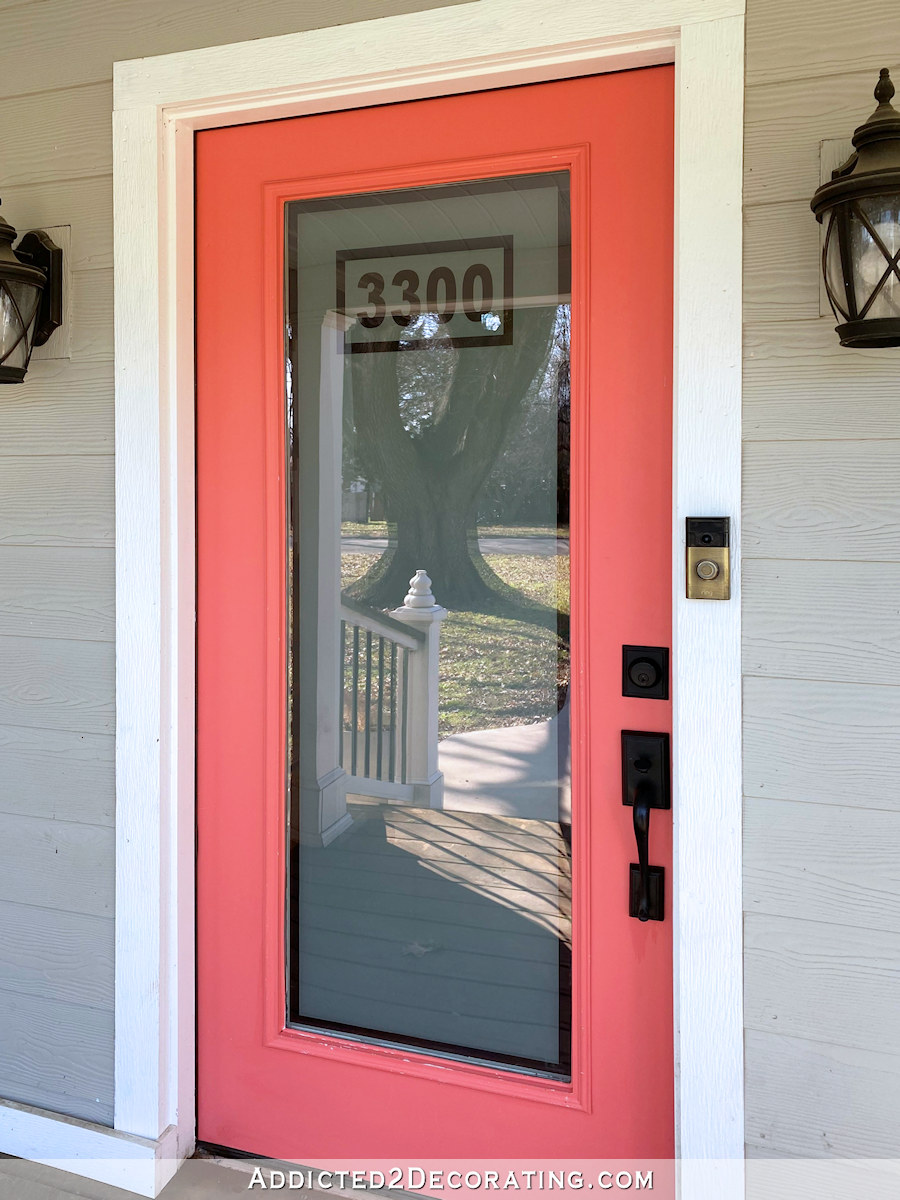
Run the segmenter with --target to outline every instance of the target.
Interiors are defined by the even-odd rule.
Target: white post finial
[[[410,580],[410,589],[404,600],[404,607],[414,609],[431,609],[436,607],[436,601],[431,589],[433,583],[424,569],[418,569]]]
[[[409,778],[413,785],[414,805],[431,808],[441,808],[443,795],[443,776],[438,767],[439,643],[441,622],[447,615],[446,610],[437,604],[431,589],[432,582],[425,570],[419,569],[410,581],[410,588],[402,605],[389,615],[424,633],[424,644],[410,654],[408,683],[404,703],[408,705],[407,728],[407,755]]]

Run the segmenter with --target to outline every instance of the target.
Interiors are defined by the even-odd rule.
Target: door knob
[[[633,825],[639,863],[630,863],[629,915],[643,922],[664,919],[664,867],[649,865],[649,839],[650,813],[652,809],[670,809],[669,739],[667,734],[622,731],[623,804],[633,808]]]

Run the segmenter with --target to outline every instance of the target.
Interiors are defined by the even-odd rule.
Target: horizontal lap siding
[[[788,1150],[799,1158],[850,1158],[897,1159],[897,1113],[900,1106],[900,1056],[879,1051],[750,1030],[746,1033],[747,1087],[746,1127],[748,1144],[763,1149]],[[748,1192],[769,1200],[771,1194]],[[859,1190],[848,1194],[859,1198]],[[825,1193],[830,1199],[836,1192]]]
[[[819,142],[847,136],[871,112],[877,69],[900,51],[896,5],[886,0],[861,9],[827,0],[748,0],[745,170],[744,544],[744,831],[746,1134],[750,1158],[862,1158],[896,1158],[900,1049],[896,1018],[900,984],[900,545],[900,350],[850,351],[839,346],[832,317],[820,315],[819,230],[807,204],[819,181]],[[768,1197],[779,1177],[754,1169],[748,1173],[748,1197]]]
[[[84,1117],[100,1124],[113,1124],[113,1092],[108,1065],[114,1052],[113,1013],[75,1003],[35,997],[0,990],[0,1027],[5,1031],[0,1053],[0,1066],[6,1090],[19,1102],[69,1115]]]
[[[103,361],[47,360],[31,363],[26,386],[8,389],[0,409],[0,452],[4,458],[93,456],[112,456],[114,447],[113,362],[109,359]],[[106,493],[103,508],[107,515],[101,544],[112,546],[113,515],[109,508],[111,479],[108,463],[106,469]],[[19,461],[17,468],[21,473],[28,465]]]
[[[96,641],[111,641],[114,637],[114,556],[112,548],[29,546],[4,546],[0,552],[0,635],[33,636]]]
[[[115,740],[113,733],[87,733],[79,731],[0,724],[0,814],[32,815],[53,821],[64,820],[112,827],[114,823],[115,795],[114,776]]]
[[[744,674],[859,683],[862,663],[868,683],[894,686],[900,676],[900,562],[789,561],[768,559],[748,561],[745,568],[744,645]]]
[[[798,921],[790,917],[748,914],[745,925],[745,950],[748,966],[745,1006],[746,1028],[900,1055],[900,1023],[896,1021],[897,998],[900,993],[900,933],[854,927],[838,926],[823,920]],[[809,1005],[809,992],[827,988],[830,999],[829,1005]]]
[[[900,811],[900,736],[900,689],[892,686],[769,677],[746,677],[744,683],[744,788],[747,799],[759,797],[814,803]]]
[[[747,43],[745,78],[749,89],[768,83],[782,83],[797,80],[829,80],[840,74],[871,70],[874,62],[878,66],[884,50],[896,45],[897,26],[896,13],[884,0],[869,5],[863,15],[859,7],[839,0],[748,0]]]
[[[897,402],[898,384],[897,350],[893,349],[854,351],[841,347],[834,333],[834,322],[828,319],[813,320],[794,317],[776,322],[764,311],[762,319],[747,323],[744,342],[744,438],[754,442],[900,439],[900,407]],[[861,387],[860,372],[865,378]]]
[[[0,1097],[110,1124],[113,1118],[114,774],[114,568],[113,413],[112,62],[438,7],[443,0],[264,0],[252,5],[236,0],[116,0],[45,0],[33,6],[0,0],[3,18],[0,183],[4,217],[18,228],[70,226],[70,328],[45,349],[67,356],[34,361],[24,385],[0,390],[0,869]]]
[[[900,932],[900,907],[896,902],[900,856],[900,812],[883,809],[758,799],[747,799],[744,819],[745,841],[744,901],[746,914],[763,914],[797,920],[800,934],[806,935],[809,921],[894,934]],[[810,987],[805,999],[813,1015],[818,1007],[832,1001],[828,990]],[[897,962],[890,937],[885,940],[885,969],[896,969]],[[847,1039],[856,1035],[848,1028]]]

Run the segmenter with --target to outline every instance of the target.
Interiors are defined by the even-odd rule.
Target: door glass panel
[[[296,1025],[564,1078],[570,1073],[571,983],[571,811],[569,777],[569,423],[570,235],[567,173],[554,173],[295,202],[286,208],[289,654],[288,1021]]]

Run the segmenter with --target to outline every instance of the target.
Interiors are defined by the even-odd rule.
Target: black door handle
[[[638,864],[630,863],[629,892],[629,915],[643,922],[664,919],[664,867],[649,865],[649,833],[651,809],[669,809],[670,803],[669,739],[667,734],[622,731],[623,804],[633,807],[633,825],[637,850]]]
[[[637,900],[637,918],[642,922],[650,919],[650,876],[648,842],[649,838],[650,812],[656,793],[655,785],[648,779],[642,779],[636,786],[633,796],[633,823],[639,863],[639,892]]]

